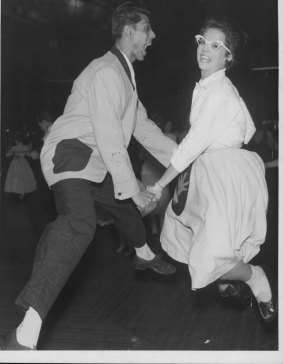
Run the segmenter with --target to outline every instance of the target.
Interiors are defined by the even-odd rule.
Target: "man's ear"
[[[133,31],[133,27],[130,25],[125,25],[123,32],[129,39],[132,37]]]

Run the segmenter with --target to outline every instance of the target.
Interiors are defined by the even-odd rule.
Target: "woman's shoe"
[[[262,268],[267,279],[268,280],[271,291],[271,300],[267,302],[257,302],[258,307],[261,317],[264,321],[265,322],[269,323],[275,319],[277,312],[277,301],[275,292],[275,288],[273,278],[272,280],[270,270],[264,267],[260,267]]]
[[[262,318],[265,322],[269,323],[269,322],[273,321],[277,313],[277,302],[275,298],[272,298],[270,301],[266,302],[259,302],[258,305],[259,310]]]

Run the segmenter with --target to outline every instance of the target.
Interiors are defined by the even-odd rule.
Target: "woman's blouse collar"
[[[200,86],[205,87],[209,86],[212,82],[218,81],[224,78],[225,77],[225,73],[226,69],[225,68],[215,72],[209,76],[203,79],[202,79],[197,83],[196,84]]]

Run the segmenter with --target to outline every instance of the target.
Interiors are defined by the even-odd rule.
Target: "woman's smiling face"
[[[223,46],[221,46],[217,49],[212,49],[209,44],[199,44],[197,50],[197,60],[199,67],[201,71],[201,78],[205,78],[219,70],[224,69],[225,67],[226,60],[231,58],[231,56]],[[208,41],[222,41],[225,45],[225,35],[222,31],[212,28],[208,28],[202,36]]]

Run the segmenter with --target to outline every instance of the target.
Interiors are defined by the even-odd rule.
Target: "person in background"
[[[266,271],[260,266],[256,266],[249,263],[259,252],[265,240],[267,225],[266,217],[268,198],[264,163],[258,154],[242,149],[242,145],[250,141],[255,132],[254,123],[246,106],[235,87],[226,75],[225,70],[233,66],[241,54],[245,41],[244,34],[228,21],[209,19],[195,37],[197,45],[197,60],[201,73],[201,80],[196,85],[193,93],[190,120],[191,128],[172,156],[169,166],[163,175],[149,191],[160,197],[163,189],[179,174],[174,196],[166,211],[165,220],[160,240],[164,250],[175,260],[188,264],[193,290],[200,289],[218,280],[220,292],[229,294],[233,282],[241,281],[249,286],[256,300],[262,318],[266,323],[275,319],[277,308],[276,298]]]
[[[47,137],[49,133],[54,121],[54,117],[51,111],[43,111],[37,115],[37,120],[40,127],[44,135],[43,136],[43,142]]]
[[[260,155],[265,164],[267,168],[278,165],[278,141],[276,137],[276,133],[274,131],[275,128],[277,128],[275,121],[263,121],[250,141],[245,147],[248,150],[253,151]]]
[[[26,207],[28,212],[32,228],[39,239],[43,231],[47,224],[55,219],[57,215],[53,193],[46,181],[42,172],[40,161],[40,155],[43,144],[55,119],[51,110],[43,110],[36,115],[37,127],[33,129],[33,133],[31,133],[32,139],[32,150],[30,154],[31,158],[31,165],[37,181],[38,188],[34,193],[29,195],[25,202]]]
[[[54,194],[58,217],[45,228],[38,245],[31,277],[16,299],[16,304],[25,310],[24,318],[19,326],[0,340],[1,350],[35,350],[43,321],[67,281],[94,237],[96,225],[96,217],[95,206],[103,206],[111,215],[127,240],[134,247],[136,254],[133,261],[133,268],[140,270],[150,269],[160,274],[167,275],[175,273],[176,268],[151,250],[147,243],[141,212],[151,204],[156,205],[154,194],[145,190],[141,191],[132,167],[127,149],[132,136],[164,165],[168,166],[176,144],[161,131],[147,116],[147,112],[138,97],[133,65],[134,60],[143,61],[155,35],[151,27],[148,10],[140,3],[126,2],[119,5],[114,11],[112,18],[112,33],[115,40],[115,46],[101,57],[92,61],[75,80],[63,114],[54,122],[41,150],[41,165],[45,177]]]
[[[177,142],[177,136],[173,129],[173,124],[171,120],[167,120],[164,125],[164,126],[163,130],[165,135],[169,137],[176,142]]]
[[[173,123],[170,118],[169,120],[166,121],[164,127],[164,134],[169,137],[173,140],[178,144],[180,143],[179,137],[174,127],[173,128]],[[169,191],[169,199],[171,199],[174,193],[174,192],[176,185],[176,179],[170,183],[168,187]],[[163,217],[162,225],[163,227],[164,215],[165,217],[165,212],[164,210]],[[169,202],[168,202],[166,207],[168,206]]]
[[[8,169],[5,181],[4,191],[7,193],[12,193],[18,195],[22,200],[26,194],[30,194],[37,189],[37,183],[34,174],[28,161],[25,157],[30,157],[32,147],[30,142],[27,138],[26,134],[23,129],[16,132],[14,139],[12,143],[8,148],[6,154],[7,157],[12,157],[12,159]]]
[[[260,155],[265,165],[265,176],[267,184],[269,198],[268,203],[267,220],[268,222],[266,240],[269,243],[263,245],[261,257],[258,257],[259,264],[267,265],[269,261],[273,261],[272,270],[274,275],[278,276],[278,198],[278,151],[278,121],[270,119],[261,122],[256,132],[250,142],[246,145],[246,149],[255,152]]]
[[[187,134],[189,130],[189,125],[186,125],[180,128],[175,132],[176,134],[177,139],[177,143],[180,144],[183,139],[184,139]]]
[[[32,143],[32,147],[31,156],[32,160],[36,161],[34,164],[35,174],[44,179],[41,169],[40,162],[40,153],[44,142],[55,119],[53,113],[49,110],[40,111],[36,116],[37,127],[33,128],[31,133]],[[45,185],[46,183],[45,179],[44,181]]]
[[[159,163],[157,159],[144,148],[141,148],[139,155],[142,162],[141,171],[141,182],[145,187],[149,186],[154,185],[157,180],[161,177],[165,170],[165,167]],[[171,198],[169,186],[163,189],[161,197],[159,199],[157,208],[148,215],[147,220],[149,224],[150,233],[153,235],[160,234],[163,224],[165,212],[169,202]],[[170,133],[171,131],[171,125],[165,124],[164,118],[162,114],[153,114],[151,118],[159,128],[163,130],[164,134],[173,140],[176,141]]]

